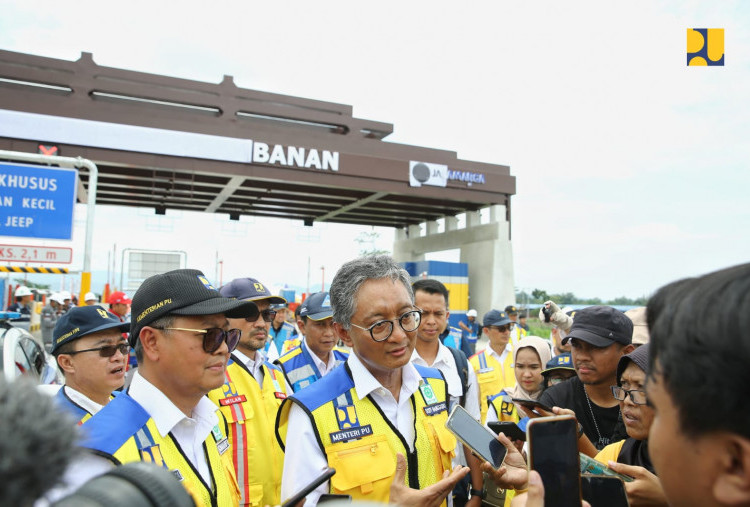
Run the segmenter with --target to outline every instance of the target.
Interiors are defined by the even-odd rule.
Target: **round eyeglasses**
[[[413,332],[418,328],[421,322],[421,309],[416,309],[403,314],[397,319],[385,320],[381,320],[376,322],[367,328],[351,323],[350,325],[362,330],[369,332],[373,340],[377,342],[381,342],[387,340],[392,334],[394,327],[394,321],[397,320],[403,331],[408,332]]]
[[[647,405],[648,401],[646,393],[644,390],[626,390],[619,386],[611,386],[611,390],[613,395],[616,400],[620,401],[624,401],[627,395],[633,403],[637,405]]]

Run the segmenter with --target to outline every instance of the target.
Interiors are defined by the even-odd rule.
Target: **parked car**
[[[16,312],[0,312],[0,366],[2,375],[7,381],[11,382],[20,377],[27,377],[40,385],[60,385],[64,383],[64,379],[56,364],[54,357],[47,353],[41,341],[33,337],[27,330],[13,325],[12,320],[21,316]]]

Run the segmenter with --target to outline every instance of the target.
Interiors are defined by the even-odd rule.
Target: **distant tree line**
[[[622,296],[611,300],[603,300],[600,298],[580,298],[569,292],[556,294],[555,292],[551,294],[544,290],[540,289],[535,289],[529,294],[524,291],[520,291],[516,292],[516,300],[517,304],[534,303],[540,304],[550,300],[554,301],[561,306],[568,304],[613,305],[645,306],[647,302],[648,298],[644,296],[634,299]]]

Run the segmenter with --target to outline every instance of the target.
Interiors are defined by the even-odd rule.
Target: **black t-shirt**
[[[577,419],[581,424],[586,435],[599,451],[609,444],[628,436],[624,434],[624,426],[620,419],[620,411],[619,406],[608,408],[601,407],[592,402],[589,407],[583,385],[577,375],[567,380],[546,389],[539,398],[539,402],[550,407],[556,406],[574,410]],[[597,422],[592,417],[592,410]]]

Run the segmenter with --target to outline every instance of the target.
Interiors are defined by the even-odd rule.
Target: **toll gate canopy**
[[[402,228],[495,205],[503,205],[510,220],[510,196],[515,194],[515,180],[507,166],[460,160],[454,152],[386,142],[394,125],[353,117],[353,106],[239,88],[228,75],[216,84],[100,66],[85,52],[76,62],[0,50],[0,149],[87,158],[99,166],[97,204],[154,208],[158,214],[170,209],[225,213],[233,220],[245,215],[301,220],[307,225],[322,221]],[[87,202],[88,175],[82,171],[78,195],[81,202]]]

